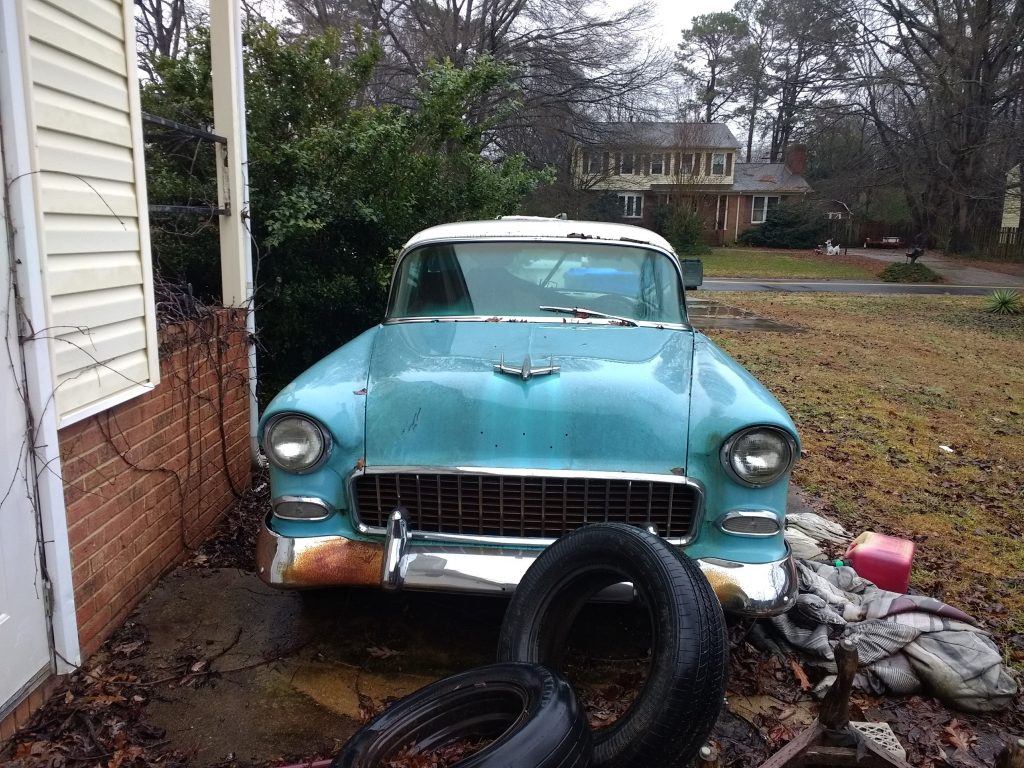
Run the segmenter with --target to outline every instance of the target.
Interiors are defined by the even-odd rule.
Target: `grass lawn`
[[[984,298],[933,296],[852,296],[832,294],[730,294],[716,294],[715,299],[806,330],[796,334],[712,331],[711,336],[764,382],[789,410],[798,426],[806,454],[796,466],[793,480],[824,500],[828,511],[852,532],[871,530],[914,539],[918,546],[912,584],[982,618],[1006,639],[1017,634],[1016,642],[1004,644],[1018,666],[1024,663],[1020,633],[1024,633],[1024,365],[1024,316],[993,316],[982,311]]]
[[[803,279],[838,279],[875,280],[878,273],[885,265],[867,258],[855,256],[836,257],[816,256],[813,252],[724,248],[715,248],[711,254],[698,257],[703,261],[705,276],[709,278],[728,277],[784,278]]]

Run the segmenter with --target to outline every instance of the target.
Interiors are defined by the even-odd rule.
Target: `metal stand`
[[[855,730],[849,723],[849,700],[854,678],[858,665],[858,654],[852,642],[844,638],[836,647],[835,655],[838,671],[836,680],[825,696],[817,721],[762,764],[759,768],[780,768],[854,766],[861,768],[886,768],[891,765],[900,768],[912,768],[907,762],[883,749],[872,740]],[[1012,768],[1016,768],[1016,764],[1007,764]]]

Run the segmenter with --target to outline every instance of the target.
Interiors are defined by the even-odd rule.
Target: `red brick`
[[[157,578],[187,553],[182,545],[182,525],[189,546],[213,526],[234,502],[227,470],[240,486],[249,480],[247,364],[243,312],[233,319],[225,313],[214,321],[162,330],[161,384],[152,392],[116,407],[110,412],[60,430],[60,444],[82,643],[86,653],[93,651]],[[228,340],[225,346],[212,335]]]

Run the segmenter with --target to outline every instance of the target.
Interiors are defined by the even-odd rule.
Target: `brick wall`
[[[43,705],[54,692],[59,683],[59,678],[51,675],[18,704],[5,718],[0,718],[0,748],[15,734],[18,729],[23,728],[29,721],[33,713]]]
[[[247,363],[243,312],[222,311],[202,321],[170,326],[160,331],[160,383],[152,392],[59,431],[59,437],[80,641],[84,658],[94,651],[157,580],[200,542],[248,483],[250,464]]]

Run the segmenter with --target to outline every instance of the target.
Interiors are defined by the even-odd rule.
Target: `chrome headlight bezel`
[[[330,454],[332,446],[332,440],[330,432],[316,419],[300,413],[287,412],[277,414],[267,421],[263,430],[262,441],[265,452],[269,461],[277,468],[288,473],[301,475],[312,473],[322,466]],[[312,461],[300,467],[291,466],[284,462],[276,455],[272,439],[274,430],[287,420],[298,420],[312,427],[320,442],[320,449],[318,454]]]
[[[753,488],[764,488],[775,484],[785,477],[791,470],[798,455],[796,441],[790,433],[779,427],[772,425],[754,425],[740,430],[729,436],[722,445],[720,456],[721,462],[728,475],[736,482],[746,487]],[[736,468],[733,462],[734,451],[742,442],[745,438],[756,433],[768,433],[780,438],[780,443],[788,453],[788,458],[772,476],[764,479],[752,479],[741,474]]]

